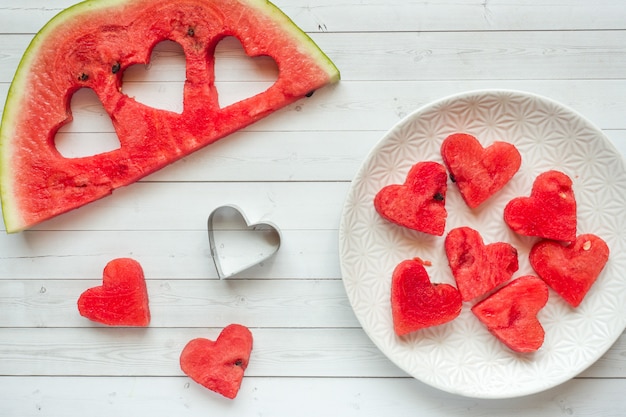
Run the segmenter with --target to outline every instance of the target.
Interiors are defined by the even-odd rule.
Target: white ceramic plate
[[[471,92],[443,99],[413,112],[390,130],[370,153],[357,174],[347,196],[340,227],[340,259],[344,285],[354,311],[366,333],[384,354],[404,371],[427,384],[452,393],[478,398],[508,398],[535,393],[555,386],[579,374],[608,350],[626,327],[626,255],[626,171],[623,158],[597,127],[567,107],[542,97],[521,92],[496,90]],[[513,244],[519,252],[520,269],[513,277],[534,273],[528,261],[529,249],[536,239],[515,235],[502,220],[503,208],[512,197],[529,195],[532,183],[537,175],[549,169],[561,170],[572,178],[578,206],[578,233],[595,233],[606,241],[611,251],[609,262],[578,309],[570,307],[551,290],[548,303],[538,316],[546,332],[543,347],[531,354],[516,354],[494,338],[469,310],[474,303],[465,303],[460,316],[450,323],[418,331],[400,339],[393,331],[390,303],[391,272],[400,261],[418,256],[433,263],[427,269],[432,281],[454,284],[443,246],[444,239],[405,229],[383,220],[373,208],[373,197],[385,185],[403,182],[410,167],[417,162],[429,160],[441,162],[440,145],[445,136],[455,132],[473,133],[485,147],[497,139],[516,144],[522,156],[522,166],[514,178],[498,193],[477,209],[471,210],[464,204],[456,187],[449,182],[446,203],[448,214],[446,233],[454,227],[469,226],[479,230],[486,244],[502,240]]]

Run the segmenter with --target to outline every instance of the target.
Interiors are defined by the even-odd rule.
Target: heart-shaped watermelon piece
[[[577,208],[571,178],[564,173],[553,169],[537,176],[533,184],[530,197],[516,197],[508,203],[504,210],[504,220],[509,227],[518,234],[562,241],[571,242],[576,239],[577,215]]]
[[[129,258],[120,258],[110,261],[105,267],[103,273],[103,285],[91,288],[82,293],[78,300],[78,309],[81,315],[93,321],[112,326],[147,326],[150,321],[149,301],[146,284],[142,267],[137,261]]]
[[[425,161],[416,164],[411,168],[403,184],[394,184],[383,187],[376,195],[374,199],[374,205],[377,212],[385,219],[395,224],[425,233],[439,236],[443,235],[447,216],[445,205],[445,199],[447,188],[447,173],[445,168],[441,163]]]
[[[215,341],[203,338],[197,338],[190,341],[184,348],[180,356],[180,366],[183,372],[196,382],[209,389],[231,399],[235,398],[240,388],[245,371],[248,365],[253,343],[253,338],[249,329],[243,325],[231,324],[224,328]]]
[[[503,242],[497,242],[485,245],[479,232],[469,227],[458,227],[449,232],[445,240],[445,249],[449,264],[463,301],[472,300],[487,293],[499,285],[509,280],[519,267],[517,250],[510,244]]]
[[[451,180],[457,185],[462,197],[468,206],[472,208],[477,207],[506,185],[519,169],[521,165],[521,155],[513,144],[501,141],[494,142],[486,148],[482,146],[476,137],[465,133],[456,133],[449,136],[442,142],[441,151],[443,161],[450,173]]]
[[[452,321],[461,313],[462,302],[460,293],[454,286],[447,284],[435,284],[431,283],[429,276],[422,262],[416,259],[402,261],[395,269],[392,276],[391,303],[394,331],[400,336],[425,328],[440,325]]]
[[[539,278],[531,275],[525,275],[514,280],[472,307],[472,312],[487,328],[493,335],[512,350],[521,353],[534,352],[542,346],[546,334],[537,316],[539,312],[547,303],[549,294],[547,285]]]
[[[584,234],[577,237],[573,243],[566,245],[554,241],[544,240],[537,243],[532,247],[529,257],[532,266],[540,277],[571,306],[578,307],[598,277],[608,261],[610,249],[604,240],[594,234]]]

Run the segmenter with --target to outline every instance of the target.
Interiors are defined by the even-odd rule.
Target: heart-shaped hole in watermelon
[[[235,37],[229,36],[222,39],[215,48],[215,63],[214,67],[215,77],[215,85],[218,91],[219,104],[222,108],[265,91],[275,83],[278,77],[278,68],[275,61],[271,57],[265,56],[259,56],[251,57],[247,55],[240,41]]]
[[[154,108],[171,111],[181,114],[183,110],[183,92],[186,76],[186,61],[184,51],[178,43],[171,41],[163,41],[155,45],[148,65],[139,64],[130,66],[124,71],[122,81],[122,92],[139,102]],[[222,39],[216,46],[214,70],[219,103],[222,108],[265,91],[276,82],[278,75],[278,67],[272,57],[264,56],[251,57],[247,55],[241,43],[236,37],[229,36]],[[57,150],[66,158],[88,157],[120,148],[120,143],[110,119],[95,92],[87,88],[82,88],[72,95],[71,102],[73,120],[59,129],[55,139]]]
[[[7,232],[14,233],[109,195],[116,189],[129,185],[166,166],[311,94],[321,87],[339,81],[340,73],[328,56],[277,7],[268,1],[251,3],[234,1],[220,2],[162,0],[155,2],[83,2],[57,15],[42,29],[26,51],[11,85],[4,115],[11,122],[2,124],[3,161],[11,161],[11,166],[3,171],[2,211]],[[182,114],[153,108],[131,98],[122,91],[124,73],[133,64],[147,64],[156,44],[166,40],[179,42],[185,53],[184,104]],[[118,150],[71,160],[49,150],[59,127],[68,118],[70,94],[84,87],[92,88],[100,98],[115,127],[121,146]],[[265,91],[220,109],[215,82],[215,47],[226,36],[237,36],[250,56],[266,55],[273,58],[280,70],[276,82]]]
[[[81,88],[73,94],[70,104],[73,120],[60,128],[57,132],[54,139],[57,151],[66,158],[75,158],[86,157],[118,149],[121,145],[112,123],[101,102],[94,91],[88,88]]]
[[[138,64],[129,66],[123,73],[122,82],[122,92],[141,103],[154,108],[171,111],[181,114],[183,110],[183,92],[186,76],[186,61],[185,54],[181,45],[173,41],[166,40],[156,44],[152,51],[148,65]]]
[[[186,77],[186,61],[184,51],[178,43],[171,41],[162,41],[154,47],[148,65],[134,65],[125,70],[122,82],[122,91],[136,100],[151,107],[175,112],[180,114],[183,110],[183,90]],[[267,56],[250,57],[246,53],[240,41],[235,37],[227,36],[217,44],[214,53],[214,81],[218,94],[218,102],[222,108],[267,90],[278,79],[278,68],[274,60]]]

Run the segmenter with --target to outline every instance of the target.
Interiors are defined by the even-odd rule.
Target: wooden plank
[[[401,0],[377,0],[359,1],[358,5],[337,2],[332,0],[318,0],[302,5],[292,0],[277,0],[276,3],[304,29],[313,32],[361,31],[376,32],[401,31],[456,31],[479,30],[484,31],[517,30],[623,29],[626,12],[623,3],[613,0],[604,0],[592,4],[579,0],[556,0],[549,3],[539,0],[529,0],[521,2],[513,2],[505,0],[491,0],[487,2],[478,0],[456,0],[452,2],[434,2],[422,1],[408,2]]]
[[[280,181],[287,179],[291,181],[351,181],[365,159],[386,132],[382,130],[354,131],[320,131],[299,131],[271,132],[241,131],[213,144],[205,150],[201,150],[188,156],[174,168],[161,170],[147,177],[144,181],[158,182],[217,181]],[[85,150],[84,153],[93,154],[93,150],[101,146],[100,142],[115,142],[117,138],[114,133],[75,132],[62,135],[62,140],[69,149]],[[626,155],[626,129],[603,130],[621,154]]]
[[[599,0],[592,3],[581,0],[556,0],[549,3],[539,0],[529,0],[522,2],[512,2],[504,0],[491,0],[486,3],[481,0],[457,0],[453,2],[407,2],[400,0],[375,0],[361,1],[357,4],[338,3],[331,0],[275,0],[274,2],[304,30],[312,32],[363,31],[407,31],[411,30],[430,31],[455,30],[535,30],[608,29],[623,28],[626,15],[622,2],[614,0]],[[52,2],[44,0],[23,0],[18,3],[0,6],[0,30],[4,33],[34,33],[58,12],[78,2],[77,0],[56,0]]]
[[[245,213],[250,223],[265,222],[275,223],[280,229],[321,230],[337,230],[344,200],[350,184],[346,182],[259,182],[252,188],[249,183],[155,183],[143,182],[116,190],[114,194],[83,207],[50,220],[38,226],[35,230],[197,230],[206,230],[208,217],[215,208],[224,205],[235,205]],[[26,236],[4,236],[16,244]]]
[[[240,131],[211,145],[205,150],[193,153],[187,157],[173,169],[162,170],[150,176],[145,180],[162,182],[169,181],[181,182],[186,181],[247,181],[253,179],[257,181],[348,181],[352,179],[370,150],[385,133],[381,131],[314,131],[260,132]],[[57,149],[60,143],[68,153],[88,155],[93,155],[107,143],[119,143],[114,132],[76,132],[74,133],[57,134]]]
[[[579,31],[515,32],[407,32],[320,34],[313,38],[343,72],[346,80],[455,80],[460,78],[473,79],[588,79],[592,78],[621,79],[626,68],[626,30],[593,32]]]
[[[210,253],[207,230],[187,231],[146,231],[136,232],[124,230],[106,231],[91,230],[87,231],[29,231],[15,235],[0,234],[0,280],[29,279],[35,280],[62,279],[101,279],[102,270],[110,260],[121,257],[132,257],[142,264],[147,279],[162,279],[166,280],[189,279],[214,280],[218,278]],[[273,257],[234,276],[230,280],[251,278],[262,279],[340,279],[337,230],[284,230],[282,232],[281,248]],[[333,222],[329,227],[336,227],[337,222]]]
[[[197,336],[214,340],[223,327],[234,322],[231,316],[225,314],[222,318],[222,325],[216,328],[108,328],[95,324],[90,328],[0,328],[0,375],[26,376],[31,375],[52,376],[56,375],[107,376],[180,376],[178,361],[180,353],[187,342]],[[276,377],[397,377],[405,375],[377,349],[361,328],[251,328],[254,339],[253,357],[246,373],[251,376]],[[620,358],[626,346],[626,336],[622,335],[614,347],[587,370],[583,376],[598,378],[626,378],[626,369],[615,365],[622,362]]]
[[[214,340],[224,326],[233,323],[230,316],[224,314],[220,328],[108,328],[98,325],[88,329],[64,328],[0,328],[0,375],[33,375],[167,376],[177,376],[182,374],[179,367],[179,355],[186,343],[194,338],[202,337]],[[326,328],[322,329],[288,328],[284,329],[250,328],[254,338],[254,348],[247,374],[251,376],[331,377],[342,376],[404,376],[403,372],[394,366],[372,343],[361,328]]]
[[[417,109],[443,97],[472,90],[495,89],[509,89],[525,91],[548,97],[574,109],[603,129],[626,129],[626,101],[623,93],[626,89],[626,80],[469,80],[459,73],[459,79],[446,81],[342,81],[337,85],[318,90],[313,97],[299,101],[246,128],[242,132],[312,132],[309,137],[333,136],[320,141],[330,147],[329,140],[341,142],[346,131],[374,131],[385,132],[401,119]],[[73,132],[113,133],[111,123],[105,114],[94,107],[94,103],[87,100],[73,106],[75,119],[72,123]],[[0,106],[4,107],[8,84],[0,84]],[[232,139],[232,146],[248,147],[247,142]],[[301,148],[296,140],[290,147],[290,153]],[[158,91],[158,84],[146,85],[150,91]],[[106,136],[98,139],[109,140]]]
[[[244,323],[248,326],[269,328],[278,327],[331,328],[360,326],[350,306],[341,280],[232,280],[227,282],[214,280],[163,280],[147,279],[151,316],[150,328],[167,328],[220,327],[227,321]],[[62,328],[67,327],[86,328],[85,332],[91,332],[94,323],[79,315],[76,302],[80,294],[88,288],[101,285],[101,280],[54,280],[50,279],[24,280],[0,280],[0,327]]]
[[[199,386],[185,376],[164,378],[28,377],[0,378],[0,411],[2,415],[27,417],[42,416],[65,416],[88,413],[91,417],[118,415],[223,416],[247,416],[258,415],[311,417],[328,416],[346,417],[372,415],[447,417],[451,415],[462,415],[468,417],[551,417],[563,415],[607,417],[622,417],[626,412],[626,406],[619,400],[626,389],[626,379],[612,380],[574,379],[550,390],[535,395],[510,399],[473,399],[445,393],[410,378],[381,379],[377,378],[273,378],[245,377],[236,400],[228,400]]]
[[[321,33],[311,35],[318,45],[334,62],[342,72],[343,79],[347,81],[448,80],[456,80],[460,78],[481,80],[526,79],[572,80],[577,79],[622,79],[626,69],[626,30],[608,30],[602,31],[457,32],[373,32]],[[9,82],[32,36],[26,35],[9,35],[0,37],[0,49],[6,55],[0,71],[0,82]],[[167,54],[157,68],[153,67],[159,81],[182,81],[183,55]],[[239,60],[233,58],[219,80],[223,82],[258,80],[259,68],[254,65],[246,65]],[[274,72],[261,69],[261,76],[266,81],[274,79]],[[234,53],[238,43],[233,42],[222,56]]]

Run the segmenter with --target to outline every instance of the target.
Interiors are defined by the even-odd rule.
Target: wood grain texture
[[[215,279],[153,279],[148,276],[147,283],[152,318],[150,326],[156,328],[218,328],[228,321],[239,322],[257,328],[288,328],[292,327],[315,328],[355,328],[360,326],[346,298],[341,280],[303,279],[294,280],[262,279],[239,279],[229,281],[227,285]],[[65,328],[69,327],[90,328],[97,327],[94,323],[78,315],[76,302],[80,294],[87,289],[102,284],[100,279],[33,279],[25,280],[14,279],[0,281],[0,300],[4,313],[0,318],[0,328]]]
[[[608,380],[578,379],[567,382],[559,389],[550,390],[532,397],[502,400],[479,400],[450,396],[410,378],[272,378],[254,377],[245,379],[236,401],[229,401],[203,389],[184,377],[147,378],[143,377],[86,378],[72,377],[24,377],[0,378],[0,383],[6,388],[0,391],[0,400],[8,413],[25,417],[45,415],[61,416],[88,412],[90,416],[99,416],[143,414],[204,416],[209,412],[222,416],[293,415],[296,411],[300,417],[314,417],[322,415],[358,416],[367,415],[425,415],[431,417],[458,415],[473,417],[529,416],[548,417],[566,415],[621,417],[626,409],[618,398],[626,388],[625,380]]]
[[[340,142],[343,132],[366,132],[377,131],[384,133],[409,113],[438,99],[470,90],[497,89],[521,90],[549,97],[574,109],[603,129],[623,129],[623,115],[626,111],[621,97],[626,85],[625,79],[607,80],[464,80],[459,72],[459,79],[442,81],[343,81],[338,85],[317,91],[313,97],[295,103],[208,147],[209,149],[225,142],[231,143],[236,148],[249,148],[247,142],[232,139],[245,133],[268,132],[281,135],[287,132],[312,132],[313,137],[333,135],[332,140]],[[110,123],[98,109],[90,106],[93,102],[76,102],[75,117],[72,128],[73,132],[105,134],[113,133]],[[8,91],[8,84],[0,84],[0,92],[4,100]],[[291,142],[291,146],[299,145],[297,141]],[[144,86],[154,93],[155,88]]]
[[[360,32],[311,34],[311,37],[340,68],[344,81],[454,80],[459,79],[548,79],[561,80],[584,79],[620,79],[626,67],[626,48],[625,44],[626,36],[622,30],[604,30],[595,32],[590,37],[588,31],[456,32]],[[223,82],[234,81],[272,80],[272,71],[265,71],[254,65],[246,65],[237,58],[237,42],[232,42],[220,54],[216,54],[216,60],[226,59],[231,61],[228,68],[218,80]],[[0,82],[9,82],[23,52],[33,37],[28,35],[13,35],[0,38],[0,48],[3,52],[5,62],[0,71]],[[167,48],[160,53],[164,57],[150,71],[153,81],[183,82],[184,55],[170,52]],[[137,74],[130,81],[139,79]]]
[[[8,279],[100,279],[104,267],[109,260],[121,257],[133,257],[142,264],[146,275],[149,279],[218,279],[210,253],[208,235],[206,230],[188,231],[93,231],[29,231],[19,235],[9,235],[5,241],[7,246],[0,257],[3,272],[1,280]],[[283,230],[281,248],[272,258],[235,276],[230,280],[250,278],[271,279],[340,279],[337,230]],[[204,219],[199,227],[205,224]]]
[[[472,30],[585,30],[622,29],[626,14],[618,1],[606,0],[592,2],[581,0],[555,0],[548,3],[541,0],[529,0],[522,2],[513,2],[505,0],[456,0],[452,2],[438,2],[391,0],[372,0],[353,2],[336,2],[332,0],[274,0],[273,2],[287,14],[304,30],[310,32],[334,32],[347,31],[386,32],[414,30],[427,31]],[[5,3],[0,6],[0,33],[34,33],[48,20],[65,8],[74,4],[74,0],[28,0],[16,7]]]
[[[364,159],[389,128],[416,109],[448,95],[479,89],[513,89],[543,95],[569,106],[599,126],[620,153],[626,155],[626,8],[624,1],[540,0],[460,0],[441,2],[389,0],[336,1],[332,0],[275,0],[278,5],[319,44],[342,71],[342,81],[288,107],[108,197],[19,234],[0,233],[0,416],[108,416],[112,415],[231,416],[362,416],[397,415],[490,417],[503,416],[585,416],[620,417],[626,414],[626,333],[600,359],[576,378],[540,394],[507,400],[476,400],[442,392],[407,376],[378,350],[361,328],[345,294],[339,261],[338,232],[342,208],[350,183]],[[149,329],[107,328],[79,316],[75,302],[82,291],[100,284],[104,264],[117,257],[134,257],[144,266],[153,316]],[[223,204],[237,204],[252,221],[271,221],[282,229],[282,245],[275,257],[226,281],[219,281],[210,257],[206,223],[211,210]],[[195,384],[179,370],[178,357],[185,343],[195,337],[215,338],[223,326],[236,322],[250,326],[254,336],[253,355],[237,400],[229,401]],[[0,110],[4,107],[9,85],[25,48],[44,23],[76,0],[7,0],[0,4]],[[177,44],[165,42],[155,46],[149,70],[136,66],[125,71],[123,91],[150,105],[180,112],[186,60]],[[56,147],[70,158],[118,146],[112,124],[93,95],[82,89],[68,103],[75,120],[55,134]],[[276,66],[269,58],[247,60],[237,40],[226,38],[218,47],[216,79],[222,105],[266,89],[276,77]]]

